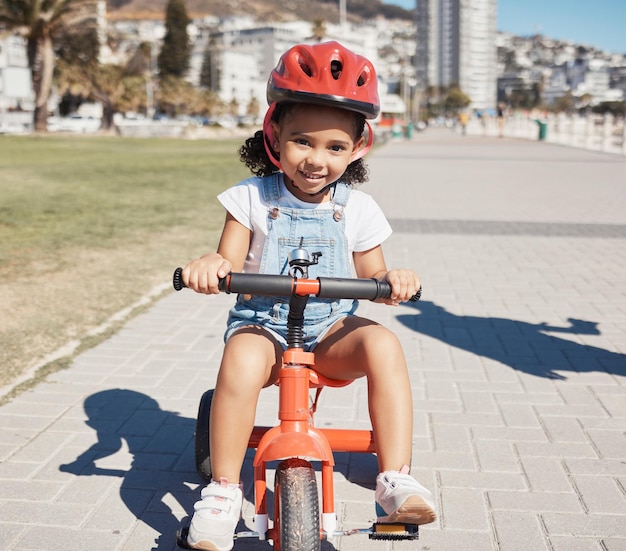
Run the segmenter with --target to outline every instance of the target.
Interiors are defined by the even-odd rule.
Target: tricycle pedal
[[[394,523],[374,523],[369,534],[369,539],[378,540],[415,540],[419,538],[419,528],[417,524]]]
[[[189,545],[187,541],[189,529],[189,526],[182,526],[177,532],[176,537],[177,547],[184,549],[193,549]]]

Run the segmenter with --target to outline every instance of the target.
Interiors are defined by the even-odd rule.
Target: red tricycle
[[[334,499],[333,469],[334,465],[333,452],[376,452],[372,430],[316,428],[313,420],[322,387],[339,387],[351,384],[351,380],[332,380],[314,371],[314,353],[303,351],[303,313],[310,296],[337,299],[341,298],[374,300],[391,296],[391,288],[388,283],[372,279],[326,278],[308,279],[308,266],[316,263],[316,252],[311,261],[306,250],[300,247],[290,254],[291,275],[279,275],[232,273],[219,282],[222,292],[281,297],[289,297],[287,348],[284,352],[278,382],[279,390],[278,425],[273,427],[254,427],[247,446],[256,450],[253,462],[254,471],[255,531],[235,532],[235,538],[255,538],[272,541],[275,551],[319,551],[322,539],[365,533],[371,539],[418,539],[418,525],[399,523],[374,523],[371,527],[341,531],[337,529]],[[201,476],[209,481],[211,477],[209,439],[209,418],[213,390],[208,390],[201,399],[197,420],[195,439],[196,466]],[[267,463],[280,460],[275,475],[273,522],[270,526],[266,496],[267,488],[266,477]],[[321,464],[321,516],[319,510],[317,482],[312,460]],[[187,528],[182,528],[177,535],[178,546],[187,549]],[[183,289],[182,268],[174,272],[174,289]],[[314,397],[310,402],[310,389],[316,389]],[[410,300],[419,300],[419,294]]]

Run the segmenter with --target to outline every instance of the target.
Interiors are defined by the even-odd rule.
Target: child
[[[335,42],[297,46],[284,53],[269,79],[267,90],[269,107],[263,128],[241,146],[240,157],[255,175],[218,196],[227,213],[218,249],[186,265],[183,271],[183,282],[197,292],[209,294],[218,293],[218,278],[233,272],[288,273],[287,254],[301,243],[310,253],[321,252],[318,264],[309,267],[309,277],[356,277],[384,279],[392,285],[392,296],[386,303],[395,305],[410,298],[421,288],[418,276],[409,269],[386,269],[381,243],[392,233],[389,225],[373,198],[352,188],[367,179],[367,171],[361,158],[371,146],[371,126],[367,145],[364,138],[365,120],[375,118],[379,111],[376,74],[370,62]],[[400,343],[392,332],[374,322],[355,315],[356,301],[310,299],[305,312],[305,350],[315,349],[317,371],[330,378],[349,379],[367,376],[369,410],[376,443],[379,467],[375,495],[378,520],[425,524],[436,519],[431,493],[408,475],[412,444],[412,400],[406,363]],[[242,498],[240,471],[255,418],[256,402],[262,388],[275,383],[285,343],[287,305],[273,298],[240,296],[230,313],[225,338],[226,342],[214,393],[210,422],[212,482],[203,489],[189,528],[188,544],[195,549],[227,551],[233,548],[233,532],[241,516]]]

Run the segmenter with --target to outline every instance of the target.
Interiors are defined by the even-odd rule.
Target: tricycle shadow
[[[126,508],[140,521],[154,530],[156,536],[151,551],[171,551],[176,549],[176,531],[186,522],[199,493],[198,488],[205,483],[194,470],[193,437],[196,420],[184,417],[176,412],[162,410],[156,400],[143,393],[127,389],[107,389],[88,396],[83,403],[87,417],[86,424],[96,431],[96,442],[70,463],[58,466],[60,471],[83,477],[101,476],[121,478],[120,497]],[[377,471],[374,455],[341,453],[336,456],[335,472],[343,474],[350,481],[371,488]],[[248,508],[253,502],[252,461],[255,450],[248,450],[242,473]],[[248,538],[235,541],[235,549],[272,549],[270,542]],[[329,541],[321,541],[322,551],[331,551],[336,548]],[[128,460],[114,458],[124,447],[125,442]],[[237,531],[254,529],[243,520],[239,524]],[[110,529],[121,531],[112,514]],[[272,511],[273,493],[268,491],[268,505]]]

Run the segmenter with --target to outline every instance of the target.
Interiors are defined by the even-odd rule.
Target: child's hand
[[[219,279],[225,277],[229,274],[232,268],[231,263],[219,254],[217,252],[204,254],[201,258],[189,262],[184,268],[182,272],[183,282],[190,288],[197,292],[205,294],[217,294],[220,292],[218,287]]]
[[[390,299],[387,299],[383,302],[394,306],[407,301],[417,293],[421,286],[419,276],[411,270],[407,269],[396,269],[386,272],[384,279],[392,286],[392,293]]]

